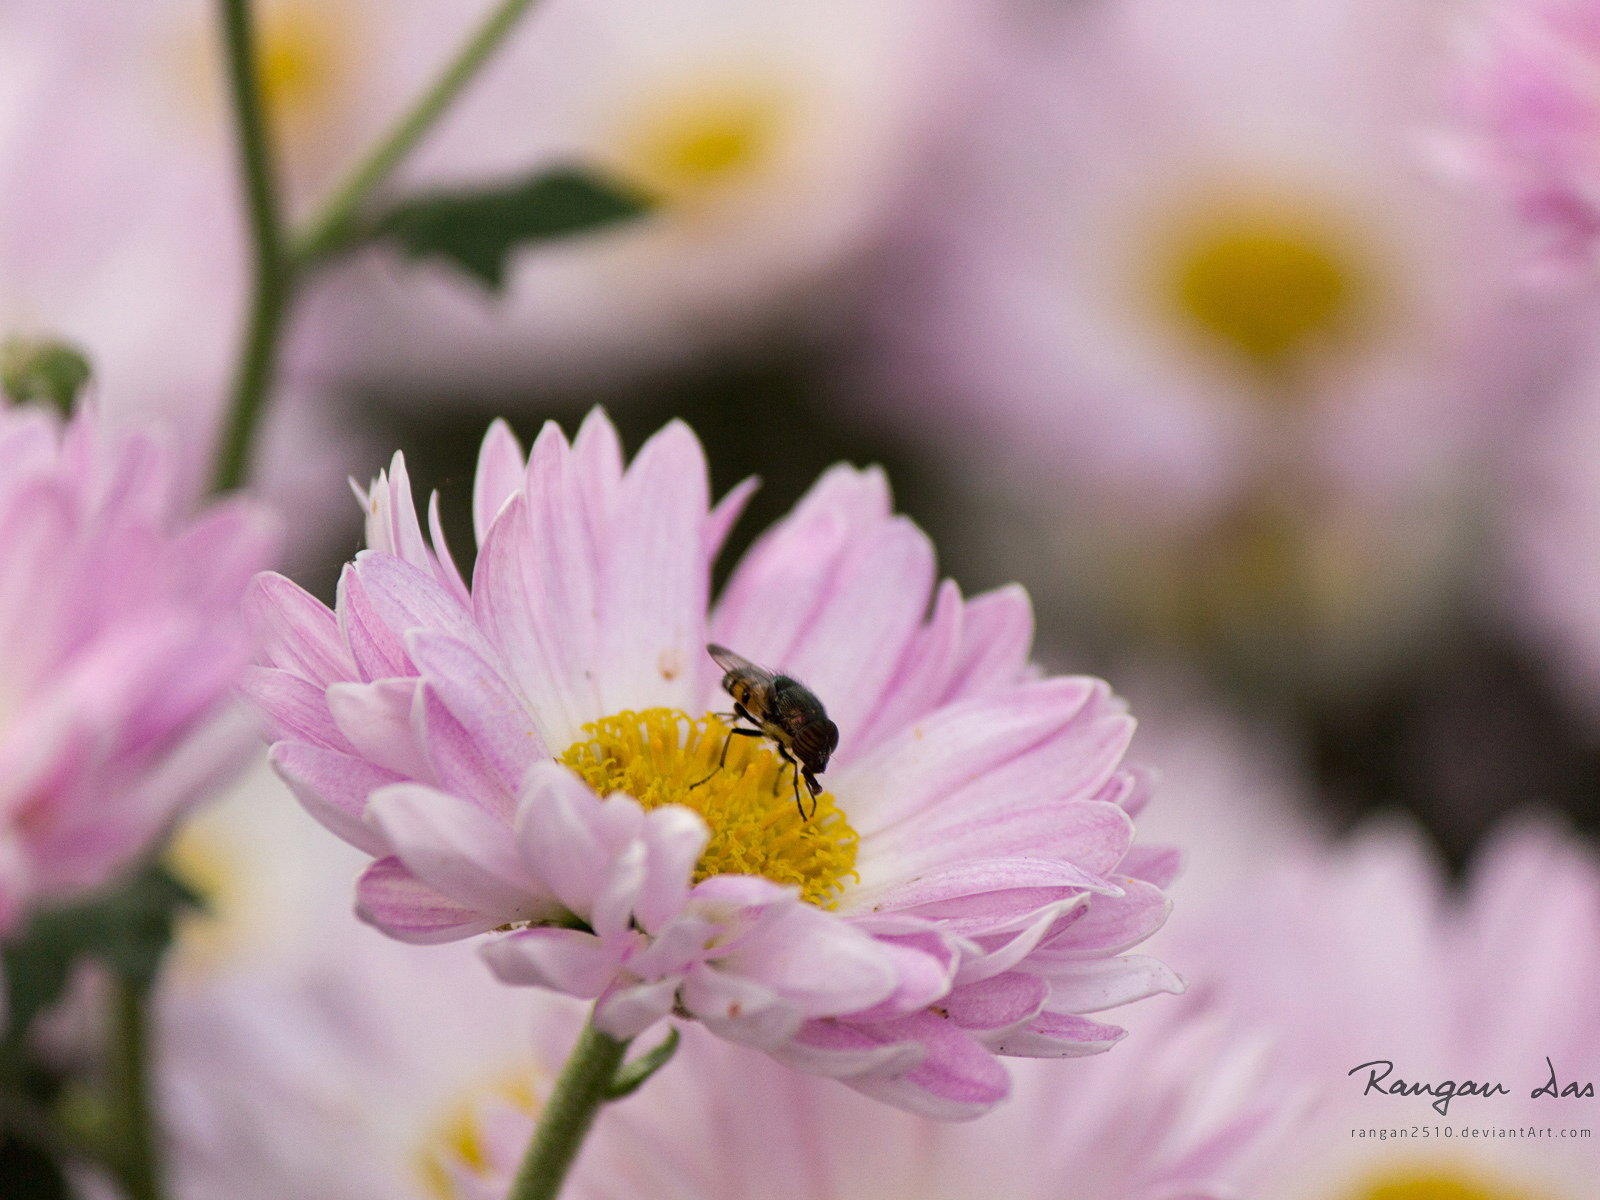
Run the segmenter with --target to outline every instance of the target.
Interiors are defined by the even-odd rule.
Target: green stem
[[[415,147],[505,39],[535,0],[502,0],[426,92],[422,94],[394,128],[349,175],[295,246],[295,259],[302,264],[327,258],[346,248],[354,237],[362,204]]]
[[[119,1173],[130,1200],[162,1200],[161,1171],[151,1093],[147,988],[142,984],[118,978],[113,996],[114,1026],[109,1082],[120,1142]]]
[[[249,0],[220,0],[223,40],[253,252],[253,285],[245,340],[233,386],[231,402],[213,482],[215,492],[238,488],[248,472],[250,447],[272,385],[278,347],[294,284],[293,265],[285,249],[272,144],[256,66],[255,34]]]
[[[544,1109],[542,1118],[506,1200],[555,1200],[584,1139],[601,1107],[606,1101],[629,1044],[599,1032],[592,1024],[586,1025]]]
[[[251,231],[254,263],[250,313],[213,481],[217,493],[239,487],[248,475],[251,446],[272,386],[282,335],[301,273],[348,247],[354,237],[362,204],[410,153],[500,45],[534,0],[503,0],[387,136],[357,166],[294,246],[287,245],[279,203],[272,145],[256,69],[255,38],[249,0],[220,0],[224,46]]]

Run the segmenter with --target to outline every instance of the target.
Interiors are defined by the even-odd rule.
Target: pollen
[[[585,737],[560,756],[563,763],[580,774],[599,795],[626,792],[648,810],[669,804],[683,805],[702,816],[710,830],[710,840],[695,870],[695,882],[719,874],[758,875],[784,885],[798,886],[805,901],[831,909],[855,875],[858,837],[830,793],[822,792],[813,803],[802,782],[799,792],[807,814],[799,813],[794,797],[793,770],[765,739],[729,735],[729,725],[712,713],[695,720],[679,710],[655,708],[639,712],[625,711],[584,726]],[[718,761],[727,742],[727,764],[719,770]]]

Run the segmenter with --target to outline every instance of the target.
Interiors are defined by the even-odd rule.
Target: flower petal
[[[704,965],[690,972],[680,990],[683,1007],[713,1032],[732,1041],[762,1049],[775,1049],[790,1040],[802,1025],[804,1017],[799,1008],[787,998],[745,977]]]
[[[782,906],[754,935],[743,939],[720,962],[724,969],[761,984],[791,1002],[808,1019],[853,1012],[878,1004],[894,991],[899,982],[894,959],[875,939],[834,915],[795,900]]]
[[[922,1013],[873,1030],[873,1036],[915,1041],[925,1051],[921,1063],[901,1076],[888,1076],[872,1073],[851,1077],[844,1081],[860,1092],[916,1113],[939,1120],[965,1120],[981,1115],[1010,1095],[1010,1080],[1005,1070],[986,1047],[954,1024],[931,1013]]]
[[[288,739],[346,752],[352,748],[337,728],[329,708],[325,688],[289,671],[266,667],[248,667],[241,680],[240,691],[262,714],[274,739]]]
[[[617,989],[601,997],[595,1006],[594,1020],[597,1028],[616,1039],[631,1040],[671,1013],[677,986],[676,979],[658,982],[637,984]]]
[[[672,422],[646,442],[625,475],[606,540],[597,592],[601,637],[598,660],[592,666],[599,685],[601,713],[659,707],[690,709],[706,640],[705,624],[710,568],[704,556],[702,531],[710,502],[707,466],[698,440],[682,422]]]
[[[360,877],[357,886],[357,915],[389,936],[406,943],[431,944],[460,940],[492,929],[498,922],[477,910],[457,903],[441,895],[413,875],[397,857],[376,859]]]
[[[504,419],[496,419],[489,428],[480,449],[475,477],[472,506],[475,535],[479,546],[483,544],[495,519],[508,501],[523,486],[526,464],[520,445]]]
[[[365,821],[380,833],[409,870],[445,897],[493,918],[490,925],[548,919],[562,914],[562,910],[518,856],[509,829],[482,808],[464,798],[423,785],[403,783],[383,788],[369,799]]]
[[[593,679],[597,634],[594,628],[594,563],[591,551],[567,521],[549,517],[554,531],[541,529],[535,520],[532,497],[520,494],[511,498],[490,530],[474,569],[473,602],[477,621],[513,675],[511,682],[526,700],[545,746],[564,749],[576,739],[583,724],[602,714]],[[541,512],[557,502],[540,497]]]
[[[342,737],[358,754],[379,767],[411,779],[428,779],[431,775],[413,724],[413,711],[417,700],[418,684],[414,678],[388,678],[365,683],[335,683],[327,689],[327,707]]]
[[[309,814],[326,828],[350,844],[370,854],[383,855],[389,852],[385,840],[362,821],[369,797],[377,789],[400,781],[400,777],[353,756],[306,743],[278,742],[270,750],[269,761]]]
[[[1169,968],[1154,958],[1140,955],[1126,955],[1073,964],[1069,971],[1049,974],[1051,1009],[1081,1014],[1099,1012],[1136,1001],[1158,993],[1181,994],[1185,988],[1182,980]]]
[[[418,630],[407,637],[407,650],[432,692],[470,738],[498,779],[505,794],[514,794],[531,763],[548,755],[529,713],[498,670],[480,652],[461,640],[432,631]]]
[[[589,932],[565,928],[534,928],[516,931],[486,943],[480,951],[497,977],[507,984],[543,987],[584,999],[595,999],[612,983],[621,964],[614,948]]]
[[[266,652],[268,664],[295,673],[320,686],[355,676],[355,664],[340,633],[336,616],[320,601],[282,575],[266,571],[256,576],[242,601],[245,619]]]
[[[1030,1020],[1040,1012],[1051,993],[1048,982],[1033,976],[1012,972],[959,988],[948,996],[938,1007],[957,1025],[980,1034],[998,1030],[1005,1030]]]
[[[1093,1021],[1088,1018],[1071,1014],[1047,1011],[1040,1014],[1025,1028],[1008,1032],[996,1041],[993,1048],[996,1053],[1009,1056],[1053,1058],[1088,1056],[1106,1051],[1127,1035],[1125,1029]]]

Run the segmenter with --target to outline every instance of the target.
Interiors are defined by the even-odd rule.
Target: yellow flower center
[[[164,863],[174,876],[200,897],[206,907],[201,911],[185,913],[179,922],[176,955],[179,972],[202,976],[232,957],[246,937],[245,912],[249,907],[241,864],[224,837],[208,826],[205,814],[182,825],[165,852]]]
[[[804,900],[827,909],[833,906],[855,873],[858,837],[829,792],[816,797],[814,811],[803,781],[798,787],[808,815],[802,818],[795,801],[793,770],[764,739],[729,735],[729,726],[712,713],[697,720],[678,710],[655,708],[639,712],[625,711],[584,726],[585,738],[570,747],[560,758],[601,795],[624,791],[648,810],[675,803],[698,812],[710,829],[710,840],[695,870],[695,882],[719,874],[758,875],[782,884],[799,886]],[[726,743],[726,765],[717,768]]]
[[[338,119],[354,66],[360,61],[356,46],[355,16],[351,6],[317,3],[313,0],[271,0],[258,6],[255,32],[258,79],[272,130],[297,157],[319,153],[328,123]],[[213,28],[186,24],[174,45],[177,63],[162,73],[183,84],[182,100],[199,105],[207,119],[225,106],[224,76]]]
[[[770,84],[744,80],[697,80],[669,88],[665,95],[654,96],[647,110],[624,120],[618,143],[619,169],[626,178],[668,202],[682,203],[712,194],[756,175],[770,163],[789,123],[791,113],[784,97]]]
[[[1529,1190],[1451,1166],[1422,1165],[1387,1169],[1366,1181],[1349,1194],[1349,1200],[1550,1200],[1547,1192]]]
[[[258,34],[257,58],[261,90],[278,127],[293,132],[324,117],[338,96],[343,77],[342,64],[348,61],[347,31],[327,5],[290,0],[279,4],[263,6]]]
[[[509,1074],[466,1096],[447,1112],[419,1151],[416,1164],[426,1193],[437,1200],[461,1200],[455,1180],[462,1175],[476,1176],[492,1184],[497,1170],[485,1131],[485,1121],[497,1110],[509,1110],[528,1116],[530,1131],[541,1107],[532,1071]]]
[[[1248,368],[1273,377],[1293,368],[1318,351],[1345,340],[1367,323],[1375,294],[1368,268],[1352,233],[1340,219],[1305,202],[1280,195],[1229,195],[1214,198],[1169,224],[1157,257],[1155,287],[1161,306],[1188,337],[1239,360]]]

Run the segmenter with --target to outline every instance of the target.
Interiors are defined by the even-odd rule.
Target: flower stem
[[[215,492],[232,490],[242,483],[248,471],[250,446],[273,380],[279,342],[293,287],[293,266],[285,250],[273,150],[258,76],[254,29],[249,0],[220,0],[224,51],[245,192],[253,255],[253,284],[246,335],[233,386],[231,402],[213,482]]]
[[[542,1118],[506,1200],[555,1200],[599,1109],[606,1103],[628,1044],[601,1033],[591,1023],[586,1025],[543,1111]]]
[[[119,1138],[118,1171],[130,1200],[162,1200],[161,1169],[150,1089],[148,1009],[148,987],[141,983],[120,978],[116,981],[113,999],[114,1015],[114,1036],[111,1048],[110,1085]]]
[[[349,175],[295,245],[295,259],[305,264],[332,256],[348,246],[356,229],[360,206],[414,148],[505,39],[535,0],[502,0],[448,64],[433,85],[424,92],[390,132]]]
[[[354,239],[361,206],[424,137],[506,38],[533,0],[502,0],[398,123],[355,168],[299,239],[289,245],[279,204],[275,160],[256,67],[254,28],[249,0],[220,0],[225,56],[244,180],[253,252],[253,280],[250,313],[212,486],[217,493],[239,487],[248,474],[251,446],[273,383],[283,331],[299,279],[308,269],[348,247]]]

